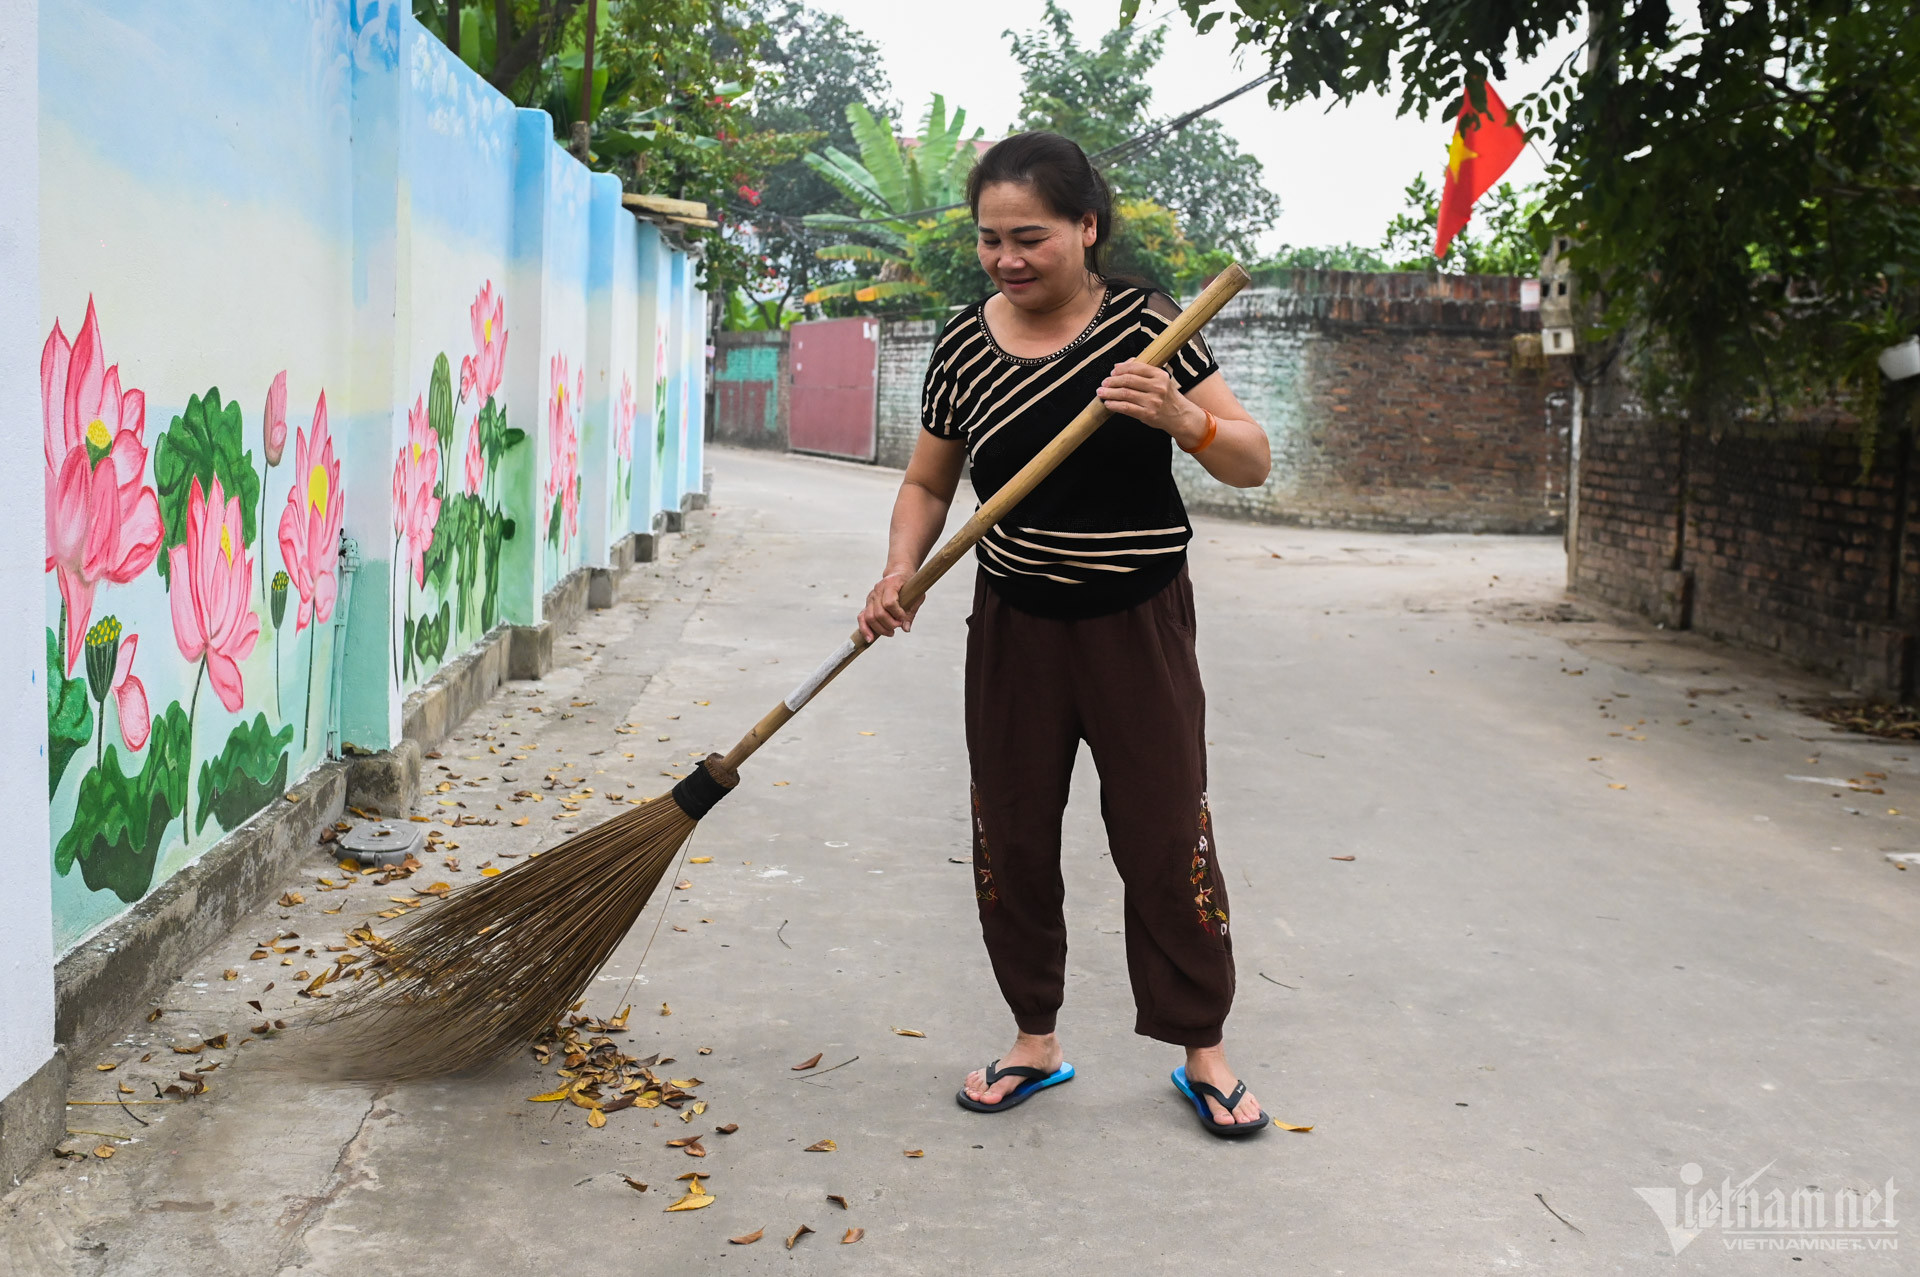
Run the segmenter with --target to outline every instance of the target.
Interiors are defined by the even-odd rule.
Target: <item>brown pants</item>
[[[1203,692],[1194,651],[1195,625],[1191,584],[1184,569],[1164,590],[1133,609],[1085,620],[1054,620],[1008,606],[982,579],[977,584],[966,659],[966,730],[971,763],[976,891],[983,933],[998,983],[1022,1032],[1050,1034],[1063,999],[1067,934],[1062,910],[1061,823],[1079,743],[1086,740],[1100,776],[1102,812],[1114,865],[1123,879],[1126,950],[1140,1034],[1183,1046],[1218,1044],[1235,989],[1227,903],[1207,806]]]

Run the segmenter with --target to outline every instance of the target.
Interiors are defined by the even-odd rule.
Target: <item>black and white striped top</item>
[[[1172,440],[1166,433],[1117,413],[1091,436],[979,543],[975,553],[988,582],[1008,602],[1025,611],[1057,618],[1089,618],[1144,603],[1179,574],[1192,531],[1171,471]],[[995,343],[984,316],[984,300],[957,314],[946,324],[934,349],[923,391],[923,427],[939,438],[965,440],[975,491],[982,501],[989,498],[1095,398],[1096,388],[1118,362],[1140,355],[1178,310],[1167,295],[1114,283],[1088,327],[1063,349],[1041,359],[1009,356]],[[1219,369],[1203,339],[1196,336],[1167,365],[1177,387],[1188,392]]]

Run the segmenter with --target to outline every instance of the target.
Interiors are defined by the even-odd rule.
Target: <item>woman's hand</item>
[[[1205,436],[1207,427],[1206,413],[1179,391],[1165,370],[1133,358],[1116,365],[1097,391],[1098,397],[1113,412],[1130,416],[1166,433],[1183,446],[1197,445]]]
[[[903,607],[899,599],[900,591],[911,575],[910,570],[902,568],[887,572],[870,591],[865,605],[858,617],[859,629],[868,643],[892,635],[897,629],[910,632],[913,619],[919,608],[918,602],[911,610]]]

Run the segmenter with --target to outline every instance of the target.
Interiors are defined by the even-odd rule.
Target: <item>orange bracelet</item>
[[[1212,413],[1203,409],[1207,420],[1207,429],[1204,436],[1197,446],[1190,448],[1183,444],[1179,445],[1183,451],[1190,455],[1194,455],[1203,451],[1214,442],[1218,432],[1218,421]]]

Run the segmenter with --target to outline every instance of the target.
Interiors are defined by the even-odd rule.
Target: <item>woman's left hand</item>
[[[1206,413],[1179,391],[1165,370],[1135,359],[1130,359],[1117,364],[1098,389],[1097,395],[1109,410],[1135,418],[1170,435],[1178,443],[1196,443],[1206,432]]]

